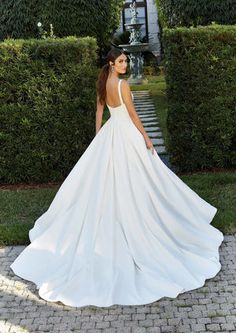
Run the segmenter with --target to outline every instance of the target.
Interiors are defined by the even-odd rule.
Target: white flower
[[[39,21],[37,24],[38,27],[41,27],[42,25],[41,21],[40,23]]]

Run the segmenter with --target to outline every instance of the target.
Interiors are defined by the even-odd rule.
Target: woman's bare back
[[[106,103],[110,106],[115,108],[116,107],[120,106],[121,102],[119,97],[118,88],[119,78],[108,78],[106,84]]]

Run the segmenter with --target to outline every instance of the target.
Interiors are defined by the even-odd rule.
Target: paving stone
[[[101,328],[102,329],[110,327],[110,322],[98,321],[100,322],[96,322],[96,326],[94,327],[98,328]]]
[[[132,329],[132,333],[146,333],[146,328],[142,327],[135,327]]]
[[[159,327],[150,327],[148,328],[147,328],[146,332],[149,333],[161,333],[161,331]]]
[[[153,320],[148,319],[146,320],[141,320],[137,321],[139,322],[139,326],[144,327],[153,327]]]
[[[205,324],[192,324],[190,325],[193,332],[205,331],[206,329],[206,328]]]
[[[236,325],[235,327],[236,323],[236,320],[234,325],[233,323],[229,324],[231,323],[223,324],[225,323],[221,324],[220,325],[222,330],[224,330],[231,331],[236,329]]]

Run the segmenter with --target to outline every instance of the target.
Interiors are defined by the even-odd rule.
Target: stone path
[[[47,302],[39,298],[35,285],[14,275],[9,266],[23,249],[23,246],[5,247],[0,250],[0,333],[43,333],[47,332],[54,333],[159,333],[179,333],[183,332],[190,333],[213,332],[218,333],[227,332],[236,333],[236,234],[234,235],[226,235],[220,247],[220,260],[222,264],[222,269],[214,278],[206,280],[205,285],[200,288],[180,294],[174,299],[165,297],[155,302],[146,305],[130,306],[115,305],[101,308],[93,306],[75,308],[56,303]]]
[[[144,90],[140,91],[132,91],[134,98],[134,102],[135,108],[140,118],[147,133],[151,139],[156,150],[159,156],[162,160],[168,167],[174,171],[176,171],[169,161],[169,157],[167,153],[163,136],[161,130],[160,126],[159,119],[156,113],[156,108],[148,90]]]

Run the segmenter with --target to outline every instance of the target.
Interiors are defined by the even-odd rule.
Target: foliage
[[[123,32],[118,34],[114,35],[112,41],[114,44],[118,46],[118,45],[123,44],[129,44],[130,35],[130,31],[127,30]]]
[[[35,39],[23,40],[7,40],[0,44],[0,116],[1,129],[0,136],[2,151],[1,149],[0,168],[1,182],[6,183],[55,181],[63,179],[85,149],[95,134],[94,117],[96,97],[95,82],[98,70],[95,66],[97,54],[96,53],[97,47],[95,39],[90,37],[84,38],[69,37],[61,39],[53,39],[39,40]]]
[[[96,38],[99,46],[102,48],[109,43],[115,30],[119,24],[120,16],[120,12],[123,5],[123,0],[92,0],[88,1],[82,0],[57,0],[39,1],[23,0],[19,1],[11,0],[2,0],[0,4],[0,39],[11,38],[34,38],[38,36],[37,22],[41,22],[47,31],[49,28],[49,24],[53,24],[54,29],[56,36],[61,37],[72,35],[83,37],[92,36]]]
[[[157,5],[159,10],[159,18],[162,26],[172,27],[183,26],[210,25],[212,21],[219,24],[231,25],[236,24],[236,4],[235,0],[216,0],[212,1],[206,0],[156,0]]]
[[[188,171],[218,167],[236,166],[236,57],[236,26],[226,26],[212,25],[207,27],[166,29],[164,31],[165,59],[165,68],[167,85],[168,111],[167,124],[169,135],[168,151],[170,152],[173,164],[177,165],[181,170]]]

